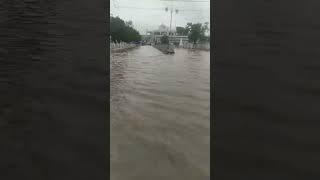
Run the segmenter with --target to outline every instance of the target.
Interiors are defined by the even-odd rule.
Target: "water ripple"
[[[198,169],[198,178],[205,179],[209,176],[209,136],[210,132],[209,125],[210,103],[209,105],[210,93],[210,61],[209,52],[201,51],[193,51],[182,49],[176,49],[175,55],[164,55],[159,51],[150,46],[144,46],[125,52],[112,54],[111,64],[111,156],[117,156],[111,162],[111,166],[113,174],[117,174],[123,167],[136,164],[133,157],[145,157],[138,161],[143,164],[153,164],[159,162],[160,169],[177,168],[183,173],[175,175],[175,179],[189,179],[195,178],[192,173],[188,168]],[[166,159],[166,153],[162,153],[159,149],[146,149],[154,143],[168,147],[169,154],[174,154],[169,159],[177,159],[166,162],[159,159]],[[130,173],[141,174],[147,173],[136,169],[130,169]],[[159,167],[153,171],[160,174]],[[153,166],[147,166],[152,172]],[[185,160],[177,158],[185,156]],[[120,149],[129,149],[125,152]],[[174,166],[177,162],[180,166]],[[142,152],[148,151],[147,155]]]

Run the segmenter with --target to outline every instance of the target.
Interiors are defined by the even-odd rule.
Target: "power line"
[[[130,9],[145,10],[161,10],[162,11],[166,9],[162,8],[148,8],[136,7],[122,6],[118,6],[118,8],[125,8]],[[179,9],[179,11],[204,11],[202,10],[188,9]]]
[[[179,11],[202,11],[204,10],[199,10],[187,9],[182,9],[180,10],[179,8]]]
[[[148,8],[136,7],[122,6],[118,6],[118,8],[125,8],[130,9],[145,10],[163,10],[165,9],[159,8]]]
[[[188,1],[184,0],[160,0],[163,1],[169,1],[174,2],[172,1],[181,2],[211,2],[209,1],[200,1],[186,0]]]

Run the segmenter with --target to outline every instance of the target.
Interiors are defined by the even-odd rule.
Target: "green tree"
[[[201,27],[201,35],[199,40],[202,42],[205,42],[210,41],[210,37],[205,35],[205,33],[209,31],[209,23],[208,22],[204,23]]]
[[[160,40],[161,42],[161,44],[169,44],[169,37],[167,35],[163,35]]]
[[[186,35],[187,33],[186,29],[183,27],[176,27],[176,33],[179,35]]]
[[[132,27],[133,23],[131,20],[129,21],[127,21],[126,24],[127,26]]]
[[[185,26],[185,31],[187,35],[190,33],[191,29],[192,23],[187,23],[186,28]]]
[[[113,42],[117,41],[120,42],[120,41],[127,42],[139,41],[141,40],[141,36],[138,31],[133,28],[132,25],[132,21],[125,22],[121,19],[118,17],[111,17],[110,20],[110,34]]]
[[[186,28],[185,28],[188,33],[189,42],[193,42],[191,43],[195,44],[199,41],[204,41],[208,38],[205,35],[205,34],[209,29],[208,25],[210,24],[206,22],[206,23],[203,24],[199,23],[194,24],[190,23],[187,23]]]

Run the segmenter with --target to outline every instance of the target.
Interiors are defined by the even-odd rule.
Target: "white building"
[[[169,32],[169,28],[163,24],[161,24],[158,29],[153,31],[150,31],[146,32],[150,35],[147,35],[153,42],[160,43],[160,40],[163,35],[169,35],[169,41],[170,43],[179,44],[180,41],[182,41],[182,43],[188,42],[188,36],[178,36],[176,33],[176,29],[172,29],[170,33]]]

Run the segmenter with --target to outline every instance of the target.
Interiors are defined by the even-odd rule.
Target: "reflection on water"
[[[209,146],[210,136],[209,121],[210,105],[209,101],[210,95],[210,53],[205,51],[194,51],[182,49],[176,49],[175,55],[166,55],[150,46],[143,46],[130,51],[112,54],[110,66],[111,70],[111,139],[111,176],[112,180],[139,179],[193,179],[209,179],[209,159],[210,155]]]

